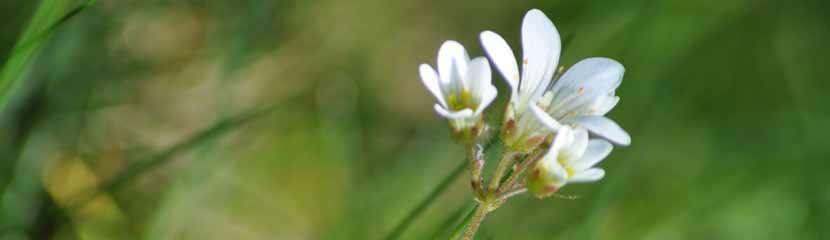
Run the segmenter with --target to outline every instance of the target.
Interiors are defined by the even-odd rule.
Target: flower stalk
[[[503,156],[499,162],[496,169],[494,175],[490,181],[488,188],[488,192],[494,193],[498,192],[498,190],[502,182],[504,175],[508,169],[509,166],[513,163],[515,158],[518,154],[514,152],[506,152]]]
[[[468,144],[468,155],[470,171],[470,177],[471,175],[470,184],[472,189],[477,199],[480,199],[484,197],[483,180],[481,173],[484,166],[484,162],[483,155],[481,147],[475,144]]]
[[[536,163],[542,157],[545,152],[540,150],[537,150],[530,154],[525,158],[521,161],[516,163],[513,168],[513,171],[504,182],[502,186],[499,189],[500,192],[504,192],[511,188],[513,188],[520,184],[518,180],[520,176],[522,176],[525,171]]]
[[[492,211],[491,207],[489,203],[483,203],[477,207],[474,214],[467,224],[467,228],[462,236],[462,240],[472,240],[479,228],[481,224],[487,215],[488,213]]]
[[[523,193],[527,192],[527,188],[520,184],[519,185],[514,187],[509,190],[502,193],[498,198],[500,201],[504,201],[509,198]]]

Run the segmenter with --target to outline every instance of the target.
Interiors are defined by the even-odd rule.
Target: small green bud
[[[526,181],[526,186],[529,192],[539,199],[548,197],[557,192],[559,188],[563,185],[561,181],[555,177],[552,173],[549,168],[545,167],[544,163],[540,162],[541,163],[537,164],[527,176]]]

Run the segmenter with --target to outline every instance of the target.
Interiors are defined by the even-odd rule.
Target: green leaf
[[[95,2],[95,0],[88,0],[67,11],[72,1],[66,0],[45,0],[41,2],[25,30],[21,34],[17,42],[10,52],[9,56],[0,70],[0,111],[6,108],[9,100],[19,85],[18,83],[26,72],[32,59],[37,55],[38,51],[47,41],[52,34],[62,25],[86,8]]]

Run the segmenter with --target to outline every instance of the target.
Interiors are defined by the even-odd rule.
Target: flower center
[[[567,161],[565,161],[566,158],[562,156],[562,154],[560,154],[560,155],[557,159],[557,160],[559,163],[565,170],[568,178],[574,176],[575,172],[576,172],[574,168],[568,164],[567,165]]]
[[[449,110],[456,111],[467,109],[475,110],[478,105],[470,92],[466,90],[462,90],[462,91],[450,94],[447,97],[447,102]]]

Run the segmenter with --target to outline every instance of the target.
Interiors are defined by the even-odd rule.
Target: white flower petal
[[[550,129],[554,131],[556,131],[563,127],[563,125],[553,118],[546,112],[535,104],[530,105],[531,112],[535,118],[545,126]]]
[[[563,74],[563,75],[553,86],[551,90],[554,94],[554,98],[549,108],[549,112],[556,117],[562,117],[571,113],[591,112],[590,108],[596,99],[604,95],[613,94],[613,91],[620,85],[624,71],[624,67],[618,62],[614,60],[606,58],[588,58],[577,63]]]
[[[558,158],[559,150],[556,146],[552,145],[541,161],[539,166],[544,168],[545,172],[557,182],[563,182],[567,179],[568,175],[567,170],[558,162]]]
[[[615,96],[611,93],[607,95],[601,95],[590,108],[589,112],[583,114],[590,115],[604,115],[616,106],[620,99],[618,96]]]
[[[599,180],[603,178],[606,172],[602,169],[596,168],[592,168],[585,171],[577,173],[577,174],[569,179],[568,180],[569,183],[581,183],[594,182]]]
[[[572,165],[578,161],[582,158],[588,146],[589,141],[588,132],[584,129],[578,128],[573,131],[574,135],[574,139],[571,145],[562,149],[561,153],[565,159],[566,163],[564,164]]]
[[[556,132],[553,142],[551,146],[551,150],[561,151],[564,148],[572,144],[574,140],[574,133],[572,129],[567,126],[561,126]]]
[[[568,173],[566,169],[553,158],[553,161],[547,161],[545,164],[547,165],[548,169],[549,176],[553,179],[555,183],[564,183],[568,178]]]
[[[502,75],[511,89],[512,96],[514,96],[518,88],[520,78],[515,56],[508,44],[501,36],[491,31],[485,31],[480,34],[480,39],[483,47],[493,63]]]
[[[438,74],[443,84],[450,84],[454,85],[458,84],[463,86],[464,83],[459,79],[452,77],[458,73],[465,74],[467,71],[467,62],[469,62],[469,58],[466,51],[462,45],[456,41],[448,40],[450,41],[445,41],[439,49],[437,62]],[[454,86],[449,89],[456,89],[456,87]],[[459,78],[464,76],[455,76]]]
[[[579,160],[575,162],[571,165],[575,170],[580,171],[587,169],[592,167],[603,160],[609,155],[613,148],[612,144],[604,140],[596,139],[592,139],[587,143],[587,148],[582,156]]]
[[[450,70],[451,74],[450,79],[450,84],[451,88],[454,93],[461,93],[465,91],[465,89],[469,89],[469,80],[466,76],[467,71],[467,67],[468,62],[462,62],[463,60],[456,59],[451,60],[451,66]]]
[[[522,75],[519,90],[524,94],[528,94],[530,100],[537,99],[547,89],[559,59],[561,48],[560,35],[552,22],[540,11],[536,9],[531,9],[525,16],[522,25],[522,46],[523,50],[522,71]]]
[[[448,107],[444,99],[438,80],[438,75],[432,67],[427,64],[421,64],[419,67],[420,77],[423,83],[428,90],[444,108]]]
[[[608,140],[618,145],[626,146],[630,144],[631,140],[630,136],[617,124],[613,121],[603,116],[579,116],[572,120],[575,124],[585,128],[590,132],[598,136]]]
[[[485,88],[481,94],[481,101],[479,104],[478,108],[475,112],[476,115],[480,114],[496,99],[497,95],[497,89],[496,87],[492,85],[487,85],[489,86],[485,86]]]
[[[490,66],[486,58],[482,57],[478,57],[471,60],[471,61],[468,65],[468,69],[466,75],[467,80],[470,84],[468,89],[473,96],[477,100],[475,101],[480,101],[482,96],[481,95],[485,87],[491,85],[491,73]]]
[[[470,118],[475,116],[474,112],[470,109],[465,109],[458,111],[449,111],[441,106],[437,104],[433,106],[435,110],[441,116],[450,120],[457,120],[466,118]]]
[[[557,162],[559,151],[552,144],[541,160],[545,165],[544,165],[546,168],[550,168],[552,164],[558,164],[558,160]]]
[[[561,95],[561,91],[571,91],[576,92],[581,87],[596,89],[604,93],[611,91],[620,85],[624,71],[624,67],[618,62],[612,59],[599,57],[594,57],[581,60],[566,71],[560,79],[556,83],[551,90],[556,94]]]

